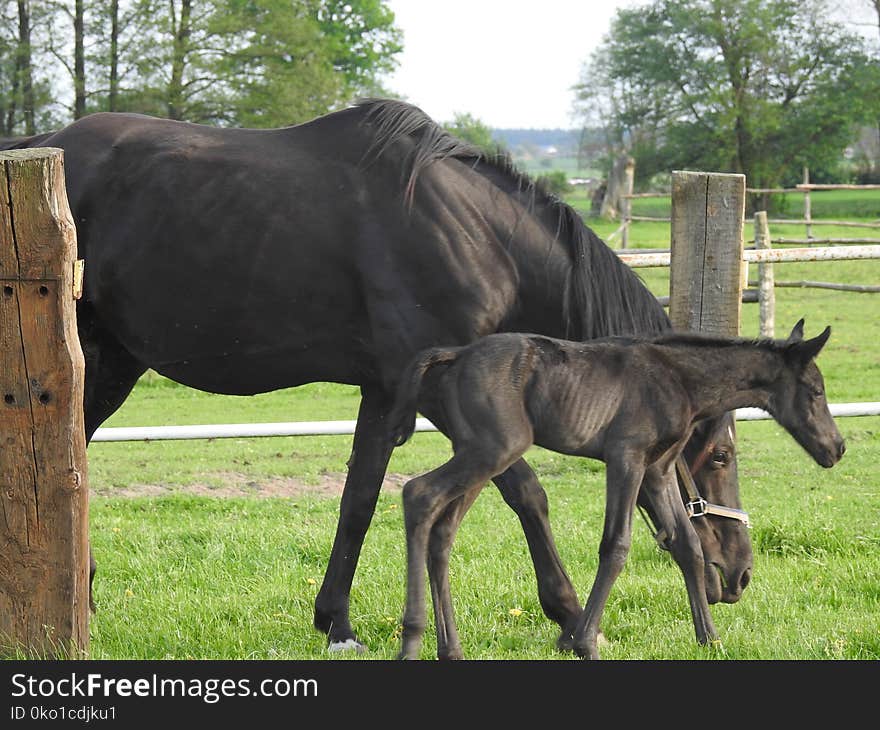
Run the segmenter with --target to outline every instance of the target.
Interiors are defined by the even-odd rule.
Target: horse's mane
[[[416,181],[423,170],[436,161],[453,158],[466,162],[478,173],[490,179],[508,193],[523,197],[531,214],[540,216],[551,233],[567,245],[571,266],[565,297],[566,337],[583,340],[615,334],[662,332],[672,326],[661,306],[642,281],[583,221],[576,211],[548,190],[545,186],[517,168],[509,154],[501,150],[487,151],[455,137],[441,127],[419,108],[402,101],[385,99],[364,99],[356,105],[366,111],[365,122],[374,127],[374,139],[364,158],[378,158],[402,137],[411,137],[416,144],[405,167],[405,198],[411,202]]]

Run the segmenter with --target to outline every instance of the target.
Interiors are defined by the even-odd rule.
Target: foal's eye
[[[719,450],[714,450],[711,456],[712,462],[716,468],[725,466],[729,463],[730,457],[729,453],[725,451]]]

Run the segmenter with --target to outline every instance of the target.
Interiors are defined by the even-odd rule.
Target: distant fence
[[[858,228],[880,232],[880,221],[854,221],[823,219],[817,219],[812,216],[812,196],[814,192],[841,190],[880,190],[880,185],[824,184],[809,183],[809,171],[804,169],[804,182],[793,188],[746,188],[746,193],[771,195],[782,194],[793,194],[804,195],[804,218],[768,218],[768,225],[803,225],[805,229],[805,238],[795,238],[776,236],[770,239],[771,243],[778,244],[812,245],[823,244],[880,244],[880,235],[872,237],[829,237],[821,238],[814,235],[813,228],[827,226]],[[669,197],[669,193],[664,192],[646,193],[632,193],[632,178],[628,178],[623,182],[631,186],[620,195],[624,202],[621,207],[620,226],[607,237],[610,243],[620,238],[621,250],[628,250],[630,227],[633,222],[670,222],[672,218],[663,216],[645,216],[633,215],[631,201],[640,199]],[[776,284],[781,287],[789,284]]]

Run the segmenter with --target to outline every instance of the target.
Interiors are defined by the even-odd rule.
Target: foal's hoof
[[[556,642],[556,647],[559,652],[565,653],[574,652],[574,639],[572,634],[565,631],[561,633]]]
[[[327,649],[328,653],[339,653],[352,651],[358,654],[362,654],[367,651],[367,647],[352,637],[343,641],[329,641]]]

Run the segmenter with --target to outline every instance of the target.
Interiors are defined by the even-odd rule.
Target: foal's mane
[[[784,351],[787,342],[765,337],[756,338],[728,337],[696,332],[667,332],[660,335],[644,340],[653,344],[674,346],[678,345],[699,348],[719,348],[744,346],[749,347],[755,347],[776,352]]]
[[[508,154],[500,150],[488,152],[451,135],[417,107],[398,100],[366,99],[356,105],[365,111],[365,122],[373,128],[374,138],[364,158],[382,156],[399,138],[410,137],[416,144],[406,164],[405,198],[411,202],[415,184],[421,172],[432,163],[448,158],[461,160],[509,194],[525,200],[528,212],[542,221],[548,233],[567,245],[571,267],[566,289],[566,336],[571,339],[585,340],[614,334],[662,332],[670,328],[670,323],[659,303],[639,278],[583,221],[576,211],[552,193],[542,184],[518,169]]]

